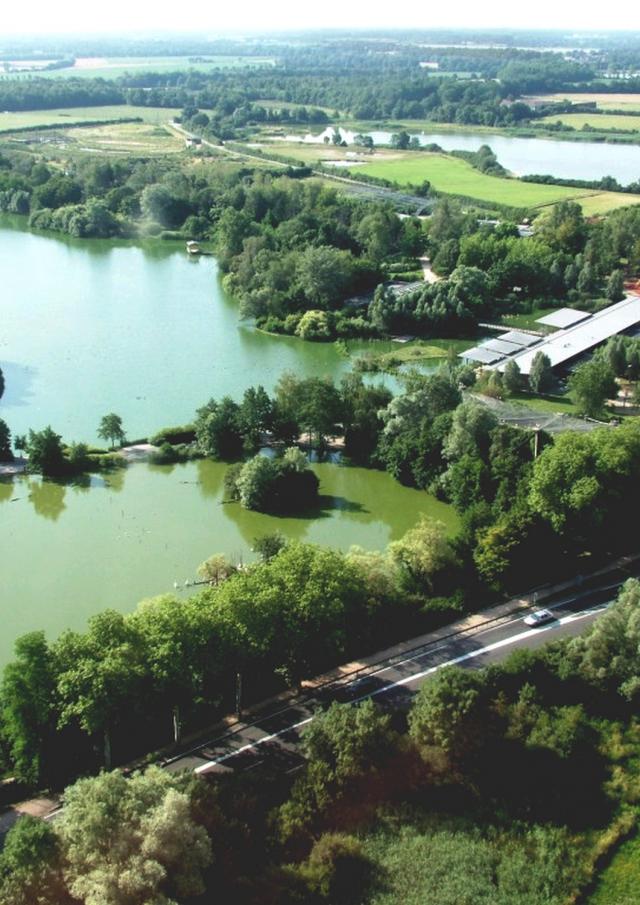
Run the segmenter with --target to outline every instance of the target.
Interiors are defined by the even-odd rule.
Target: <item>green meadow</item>
[[[145,123],[158,124],[169,121],[174,115],[180,112],[177,108],[167,108],[118,105],[116,106],[100,106],[69,108],[19,112],[0,112],[0,133],[5,133],[20,129],[59,125],[62,128],[68,128],[74,125],[95,121],[109,121],[132,117],[141,118]]]
[[[599,131],[640,131],[640,116],[602,113],[581,113],[567,113],[551,115],[543,118],[540,122],[549,124],[558,122],[576,129],[582,129],[585,125]]]
[[[274,57],[262,57],[215,55],[208,55],[201,57],[174,56],[168,57],[119,57],[78,59],[73,67],[63,69],[43,71],[31,71],[27,74],[48,78],[66,78],[70,77],[115,79],[127,74],[147,72],[167,72],[192,70],[207,71],[218,69],[239,68],[250,66],[275,65]],[[9,79],[14,74],[10,73],[0,76]]]
[[[515,179],[507,179],[483,174],[465,161],[448,155],[414,152],[404,157],[393,156],[373,161],[357,167],[357,173],[390,180],[402,185],[413,184],[418,185],[427,179],[436,191],[475,199],[485,202],[521,208],[530,208],[553,204],[562,200],[584,197],[588,192],[568,187],[528,183]]]

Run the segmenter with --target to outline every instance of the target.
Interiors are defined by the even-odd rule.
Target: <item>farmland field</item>
[[[599,131],[631,130],[640,131],[640,116],[599,113],[564,113],[548,116],[538,121],[542,123],[555,123],[560,122],[577,130],[587,125]]]
[[[522,99],[526,102],[530,100],[557,102],[569,101],[573,103],[580,103],[595,102],[600,110],[619,110],[640,111],[640,94],[609,93],[557,93]]]
[[[585,215],[589,216],[593,215],[604,214],[616,209],[627,206],[640,204],[640,195],[635,195],[612,192],[600,192],[578,199]]]
[[[131,117],[139,117],[147,123],[158,124],[167,121],[180,111],[175,108],[145,107],[119,105],[117,106],[104,106],[69,108],[19,112],[0,112],[0,133],[12,132],[12,130],[45,126],[58,125],[62,128],[67,128],[75,124],[91,121],[105,121]]]
[[[380,178],[392,180],[400,184],[419,184],[428,179],[436,191],[464,196],[486,202],[524,208],[552,204],[565,199],[582,197],[588,192],[567,187],[526,183],[513,179],[505,179],[483,174],[463,160],[441,154],[415,153],[407,156],[376,160],[358,167],[357,172]]]
[[[182,152],[184,148],[184,140],[165,126],[148,123],[115,123],[108,125],[70,129],[65,134],[74,144],[74,149],[83,151],[109,153],[151,155]]]
[[[618,208],[640,203],[640,196],[611,192],[600,192],[563,186],[547,185],[489,176],[481,173],[465,161],[445,154],[420,153],[379,150],[372,156],[361,150],[356,158],[347,158],[344,147],[297,142],[273,141],[258,144],[266,158],[270,152],[287,156],[312,166],[320,162],[345,162],[351,170],[351,175],[356,181],[361,173],[397,182],[401,185],[416,184],[428,179],[436,191],[472,198],[489,203],[522,208],[542,207],[567,199],[574,199],[580,203],[586,215],[603,214]],[[341,170],[337,167],[326,167],[340,176]]]
[[[74,67],[31,73],[40,77],[53,78],[77,77],[114,79],[128,73],[185,71],[191,69],[201,71],[209,71],[222,68],[237,68],[249,66],[275,65],[274,58],[265,57],[221,56],[208,55],[204,57],[188,57],[184,56],[166,57],[139,57],[85,58],[77,59]],[[0,78],[11,78],[12,74],[0,74]]]

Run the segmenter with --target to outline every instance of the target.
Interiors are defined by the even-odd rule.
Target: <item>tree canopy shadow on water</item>
[[[275,518],[297,519],[311,521],[330,517],[335,510],[347,513],[369,515],[370,511],[359,502],[347,499],[346,497],[323,494],[319,494],[316,503],[304,509],[280,508],[264,513]]]

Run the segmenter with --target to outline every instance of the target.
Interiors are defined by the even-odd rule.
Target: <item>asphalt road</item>
[[[370,697],[382,707],[393,709],[408,706],[421,684],[441,668],[455,664],[464,668],[477,669],[502,660],[517,648],[534,649],[558,638],[574,636],[583,632],[616,597],[621,581],[630,575],[626,570],[609,574],[607,586],[592,590],[583,590],[546,606],[557,616],[554,621],[538,628],[530,628],[522,622],[525,611],[493,619],[462,630],[441,630],[438,639],[422,643],[377,663],[351,680],[336,680],[285,704],[270,702],[253,712],[252,722],[244,723],[191,749],[159,762],[165,769],[174,772],[186,770],[201,773],[213,771],[245,771],[262,766],[284,772],[296,771],[304,762],[299,747],[301,732],[313,719],[315,714],[335,701],[355,703]],[[36,799],[0,812],[0,849],[5,834],[22,813],[33,813],[50,820],[62,812],[54,800]]]
[[[303,761],[298,749],[301,731],[313,720],[314,714],[334,701],[355,702],[370,698],[383,707],[406,707],[423,682],[443,667],[454,664],[466,668],[477,669],[503,660],[517,648],[537,648],[552,640],[578,635],[587,628],[616,596],[616,590],[605,589],[584,593],[548,607],[557,619],[536,629],[524,625],[522,614],[507,617],[488,627],[464,631],[443,640],[435,641],[379,664],[365,675],[349,682],[336,683],[282,706],[269,709],[249,723],[244,724],[166,762],[165,767],[171,771],[189,770],[201,773],[230,769],[244,771],[269,763],[270,767],[287,771],[296,769]]]

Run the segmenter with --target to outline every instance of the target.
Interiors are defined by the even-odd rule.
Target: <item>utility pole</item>
[[[237,671],[236,676],[236,716],[241,719],[242,711],[242,673]]]

